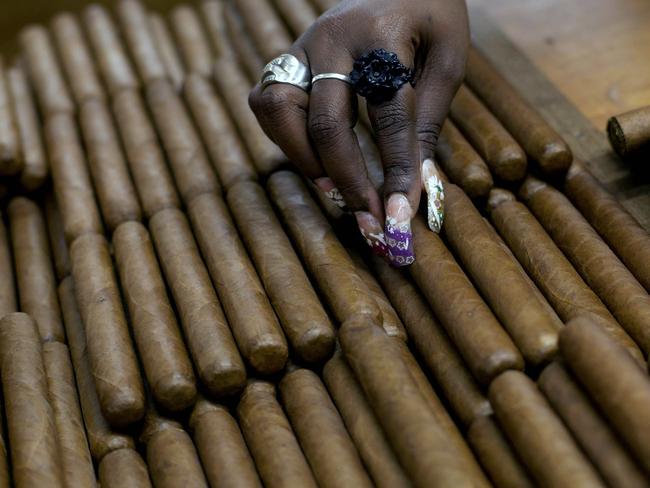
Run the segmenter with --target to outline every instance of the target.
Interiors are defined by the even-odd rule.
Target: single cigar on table
[[[212,73],[213,63],[213,55],[210,49],[209,43],[200,20],[194,7],[187,4],[182,4],[175,7],[170,14],[170,22],[183,60],[188,73],[195,73],[206,78],[210,77]]]
[[[0,320],[0,361],[2,365],[0,369],[11,459],[13,481],[17,488],[38,486],[63,487],[63,475],[61,471],[61,460],[54,416],[49,400],[41,343],[36,325],[29,315],[22,313],[9,313]]]
[[[568,366],[589,393],[594,402],[635,455],[648,474],[650,472],[650,411],[646,408],[650,401],[650,382],[647,376],[620,346],[615,343],[586,317],[579,317],[568,323],[560,338],[560,347]]]
[[[197,402],[190,417],[189,423],[195,445],[199,453],[205,474],[211,486],[226,488],[261,488],[261,483],[254,464],[236,420],[231,415],[226,407],[213,403],[201,397]]]
[[[147,467],[138,452],[131,448],[122,448],[112,452],[105,456],[99,464],[99,481],[102,488],[151,488],[152,486]]]
[[[0,275],[4,278],[0,280],[0,318],[7,314],[18,311],[17,299],[15,287],[15,281],[10,242],[1,211],[0,214]]]
[[[0,175],[13,175],[22,171],[24,164],[21,152],[22,152],[20,136],[18,130],[17,115],[12,104],[12,95],[10,91],[10,83],[3,59],[0,56]]]
[[[241,64],[245,70],[249,80],[254,84],[258,82],[265,63],[258,52],[252,40],[248,35],[242,19],[233,2],[213,2],[204,2],[203,5],[211,5],[216,4],[220,5],[220,10],[226,29],[225,34],[229,39],[225,46],[218,51],[224,60],[223,56],[231,56],[237,59]],[[209,30],[217,28],[210,19],[207,19]],[[215,15],[210,14],[211,19]]]
[[[596,315],[599,319],[598,323],[602,325],[615,340],[629,351],[639,362],[643,364],[643,355],[636,344],[614,318],[594,292],[590,289],[550,237],[524,204],[518,202],[513,194],[505,190],[493,189],[490,194],[488,204],[491,220],[511,250],[564,322],[582,314],[589,313]]]
[[[647,355],[650,351],[650,329],[647,325],[650,318],[650,296],[646,291],[565,196],[542,181],[528,177],[520,189],[520,196],[555,242],[572,263],[585,281],[607,306],[620,324]]]
[[[556,415],[533,381],[519,371],[507,371],[493,381],[489,389],[489,397],[501,426],[538,484],[545,486],[581,486],[598,487],[604,485],[592,464],[586,458],[562,422]]]
[[[646,106],[611,117],[607,123],[607,130],[611,146],[618,155],[623,158],[635,156],[640,154],[650,146],[650,106]]]
[[[8,205],[8,210],[17,282],[20,301],[20,309],[31,316],[37,325],[42,342],[57,341],[65,344],[65,337],[56,290],[56,280],[52,266],[46,228],[42,213],[36,203],[24,197],[15,197]]]
[[[139,420],[144,415],[144,392],[137,359],[134,351],[113,268],[108,244],[103,236],[92,234],[87,234],[76,239],[70,247],[72,269],[78,306],[82,317],[87,339],[88,354],[102,410],[109,423],[114,426],[122,427]]]
[[[236,0],[235,5],[243,20],[247,31],[262,58],[269,61],[273,59],[286,51],[292,43],[292,38],[281,19],[274,10],[269,0]]]
[[[521,354],[453,257],[440,238],[429,230],[422,216],[412,220],[414,249],[418,259],[408,269],[431,307],[477,380],[488,385],[492,378],[507,369],[523,369],[524,363]],[[431,276],[435,276],[439,278],[432,281]],[[480,328],[475,327],[477,323],[481,324]]]
[[[310,4],[308,0],[275,0],[274,5],[294,34],[294,38],[297,38],[309,29],[316,19],[318,15],[314,7]]]
[[[610,486],[631,487],[642,487],[647,486],[648,480],[629,455],[613,431],[599,413],[581,388],[561,363],[554,362],[547,366],[539,377],[538,382],[539,387],[572,434],[585,453],[599,471],[601,475]]]
[[[239,423],[247,445],[251,452],[261,479],[265,487],[274,488],[293,486],[309,488],[314,488],[318,485],[289,423],[276,397],[276,390],[274,385],[264,381],[254,380],[249,382],[240,399],[237,409]]]
[[[63,477],[66,485],[80,488],[97,486],[93,465],[87,442],[86,433],[78,399],[75,378],[67,345],[56,342],[50,342],[43,345],[43,358],[47,380],[50,401],[54,415],[59,444]]]
[[[357,451],[346,429],[340,416],[320,379],[314,372],[307,369],[298,368],[285,374],[279,385],[283,406],[312,469],[319,486],[326,487],[369,487],[373,485],[364,467]]]
[[[261,283],[235,228],[225,203],[220,197],[210,193],[206,193],[195,198],[189,203],[188,210],[193,229],[235,339],[243,356],[254,370],[262,374],[272,374],[282,370],[288,358],[288,346],[280,325]]]
[[[165,20],[160,14],[151,11],[148,16],[149,29],[159,57],[163,65],[165,74],[177,91],[181,92],[185,78],[185,70],[180,59],[180,57]]]
[[[166,281],[171,290],[183,329],[184,335],[200,379],[213,394],[221,396],[237,392],[245,385],[246,371],[225,318],[220,304],[200,255],[189,225],[183,213],[177,209],[166,209],[153,216],[148,224]]]
[[[63,230],[63,226],[60,213],[53,193],[48,191],[45,197],[44,208],[50,246],[55,273],[58,280],[62,280],[71,273],[71,265],[69,253]]]
[[[149,234],[142,224],[135,222],[126,222],[115,230],[112,241],[122,289],[129,313],[134,337],[152,395],[161,406],[170,411],[182,410],[191,406],[196,398],[196,382],[190,360],[181,336],[174,312],[168,298],[165,286]]]

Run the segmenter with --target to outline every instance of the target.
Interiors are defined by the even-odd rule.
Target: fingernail
[[[336,186],[331,178],[327,177],[322,177],[314,180],[314,183],[335,205],[344,210],[347,208],[346,204],[340,192]]]
[[[359,211],[354,214],[356,218],[360,231],[367,243],[375,254],[381,257],[386,257],[388,254],[384,232],[378,221],[370,212]]]
[[[427,220],[429,228],[435,233],[439,233],[443,224],[444,214],[444,197],[443,184],[434,162],[432,159],[426,159],[422,165],[422,175],[423,183],[427,196]]]
[[[401,193],[394,193],[388,199],[386,207],[386,225],[385,229],[386,243],[388,247],[388,256],[392,265],[397,267],[412,264],[415,259],[412,240],[411,223],[412,210],[409,202],[406,196]]]

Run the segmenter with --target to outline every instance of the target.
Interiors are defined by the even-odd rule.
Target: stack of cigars
[[[55,16],[48,26],[28,25],[20,34],[20,53],[0,67],[0,375],[1,386],[0,487],[351,487],[650,487],[650,381],[646,365],[650,347],[650,235],[571,153],[570,148],[475,48],[470,53],[466,77],[440,135],[436,160],[445,176],[445,221],[441,235],[431,233],[420,215],[413,221],[415,264],[398,270],[370,254],[347,217],[293,170],[281,151],[263,134],[246,102],[266,60],[279,55],[335,0],[211,0],[177,6],[166,16],[148,10],[139,0],[117,0],[114,13],[99,5]],[[373,181],[381,186],[381,164],[366,117],[355,128]]]

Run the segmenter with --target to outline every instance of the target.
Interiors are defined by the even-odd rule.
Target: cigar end
[[[258,339],[251,349],[249,360],[252,367],[259,373],[263,375],[270,375],[278,372],[283,369],[288,359],[288,346],[284,340],[279,340],[278,336],[274,334],[268,334]]]
[[[608,136],[612,149],[621,157],[625,157],[627,154],[627,146],[626,141],[625,134],[617,118],[612,116],[607,123],[607,130]]]
[[[110,425],[117,428],[122,428],[141,420],[145,412],[145,406],[144,395],[139,392],[128,389],[127,391],[115,392],[111,397],[109,401],[104,401],[100,398],[103,413]]]
[[[484,197],[488,195],[494,184],[492,176],[487,167],[471,165],[471,170],[463,179],[463,183],[462,185],[463,189],[471,198]]]
[[[193,377],[178,373],[173,373],[158,380],[156,384],[152,386],[153,395],[163,408],[170,411],[180,411],[192,406],[195,402],[197,394],[196,385]]]
[[[521,181],[525,176],[527,168],[527,158],[525,153],[517,146],[506,146],[497,154],[493,169],[494,173],[501,179],[510,182]]]
[[[242,390],[246,382],[246,372],[243,364],[236,364],[230,361],[217,361],[201,371],[201,379],[210,392],[218,397],[224,397],[232,395]]]
[[[516,201],[515,195],[511,192],[507,190],[498,188],[493,188],[490,192],[488,196],[488,202],[487,207],[489,212],[493,211],[503,203],[508,202]]]
[[[539,159],[539,163],[543,171],[548,174],[561,173],[566,172],[572,163],[573,157],[571,150],[563,141],[554,141],[547,144],[543,147]]]
[[[331,327],[325,327],[318,325],[307,330],[296,342],[293,346],[302,360],[308,363],[319,363],[329,358],[333,353],[335,342],[335,333]]]
[[[520,198],[524,200],[529,200],[534,194],[548,186],[547,184],[540,180],[531,176],[528,176],[523,183],[520,188],[518,193]]]

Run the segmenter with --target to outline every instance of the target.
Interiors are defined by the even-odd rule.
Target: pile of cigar
[[[280,54],[334,1],[310,0],[209,0],[173,8],[167,17],[147,10],[139,0],[118,0],[113,13],[98,5],[55,16],[48,26],[26,26],[20,34],[20,53],[0,70],[0,182],[5,187],[0,225],[0,382],[2,387],[0,487],[91,487],[192,487],[529,487],[646,487],[650,485],[650,385],[646,365],[650,342],[650,236],[573,155],[563,139],[522,99],[477,49],[471,52],[466,77],[440,135],[436,158],[445,177],[445,221],[441,235],[431,233],[420,215],[413,221],[415,264],[398,270],[368,252],[349,218],[291,169],[281,151],[263,134],[247,104],[248,92],[259,77],[264,62]],[[367,118],[355,128],[374,182],[381,186],[381,165]]]

